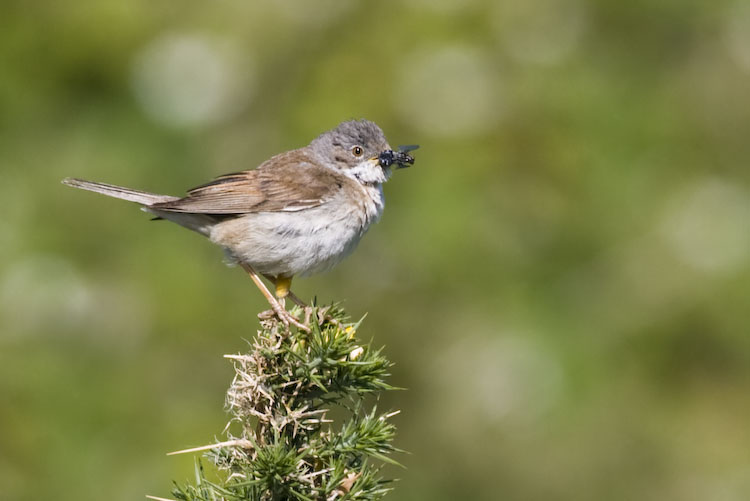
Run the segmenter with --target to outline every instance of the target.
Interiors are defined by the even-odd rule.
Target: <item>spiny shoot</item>
[[[389,456],[398,450],[392,444],[396,429],[389,419],[399,412],[379,413],[375,405],[368,405],[365,401],[377,397],[382,391],[396,389],[386,382],[391,365],[380,350],[355,338],[360,323],[351,323],[343,311],[335,307],[313,308],[311,333],[287,328],[275,318],[264,320],[248,354],[225,355],[234,362],[235,375],[226,396],[226,406],[232,417],[225,430],[227,440],[179,452],[205,451],[205,456],[216,468],[215,480],[209,480],[200,461],[196,461],[194,483],[176,486],[172,493],[176,499],[187,501],[250,500],[254,501],[309,500],[373,500],[382,498],[390,489],[391,480],[381,478],[382,463],[399,464]]]

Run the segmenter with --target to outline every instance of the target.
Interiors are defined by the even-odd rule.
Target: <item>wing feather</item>
[[[153,205],[157,209],[174,212],[209,214],[241,214],[257,212],[297,211],[319,206],[335,195],[345,181],[342,175],[318,163],[300,150],[295,150],[271,158],[255,170],[242,171],[223,175],[207,183],[189,190],[186,197]]]

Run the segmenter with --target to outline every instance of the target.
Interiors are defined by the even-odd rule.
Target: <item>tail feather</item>
[[[155,203],[166,202],[177,200],[179,198],[172,196],[155,194],[109,184],[89,181],[73,178],[64,178],[62,183],[69,186],[94,192],[108,196],[125,200],[149,206]]]

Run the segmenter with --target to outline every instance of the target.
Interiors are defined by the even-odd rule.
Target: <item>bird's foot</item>
[[[308,322],[302,323],[295,317],[290,313],[288,311],[284,310],[280,319],[287,326],[291,324],[309,334],[311,331],[310,327],[306,323]]]
[[[331,309],[331,306],[326,306],[318,308],[317,313],[317,321],[319,326],[321,326],[325,323],[328,322],[336,326],[340,325],[339,321],[327,312]]]
[[[300,322],[297,318],[285,309],[282,305],[277,302],[276,304],[271,304],[271,309],[262,312],[258,314],[258,318],[262,320],[267,320],[275,316],[282,322],[287,329],[292,325],[310,334],[309,320],[307,316],[304,323]]]
[[[273,309],[269,309],[261,312],[257,315],[260,320],[268,320],[272,318],[276,315],[275,311]]]
[[[314,309],[310,306],[306,306],[303,308],[304,314],[304,322],[306,325],[310,325],[310,321],[312,316],[313,310]]]
[[[309,326],[315,310],[313,307],[308,305],[292,292],[289,290],[286,297],[292,300],[295,304],[301,308],[304,313],[304,321],[301,323],[290,313],[285,310],[284,305],[285,299],[276,299],[279,306],[278,310],[271,304],[275,308],[263,312],[258,315],[260,319],[268,319],[276,315],[287,327],[290,323],[306,332],[310,332]],[[331,306],[317,307],[315,322],[320,326],[327,322],[337,326],[341,323],[329,313]]]

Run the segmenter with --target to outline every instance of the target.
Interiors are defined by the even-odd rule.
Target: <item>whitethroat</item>
[[[400,147],[396,152],[389,145],[381,129],[370,120],[345,121],[319,136],[304,147],[273,156],[255,169],[226,174],[188,191],[185,197],[162,195],[101,183],[69,178],[63,180],[64,184],[140,204],[144,211],[202,234],[225,249],[231,261],[238,263],[250,276],[266,298],[279,319],[288,327],[290,323],[309,332],[309,327],[290,314],[283,305],[286,297],[301,305],[305,304],[290,291],[292,277],[327,271],[352,252],[369,227],[379,219],[384,207],[382,184],[388,180],[394,168],[407,167],[415,162],[409,153],[416,145]],[[259,273],[275,285],[275,298],[260,278]]]

